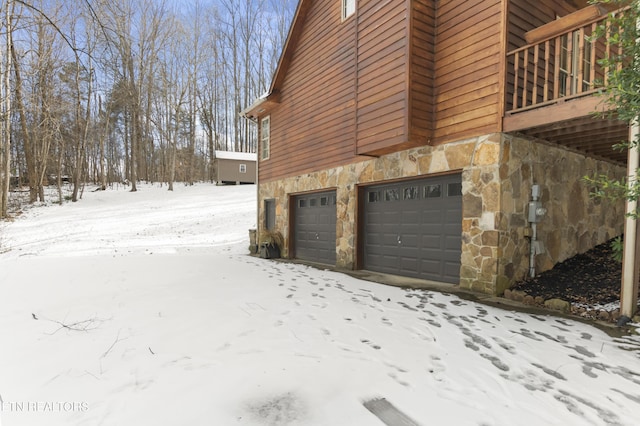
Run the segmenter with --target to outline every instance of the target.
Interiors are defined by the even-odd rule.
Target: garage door
[[[294,198],[295,207],[294,218],[294,252],[297,259],[326,264],[335,265],[336,261],[336,195],[335,191],[302,195]]]
[[[363,265],[367,270],[438,281],[455,283],[459,282],[461,250],[462,216],[461,175],[444,176],[369,187],[365,189]]]

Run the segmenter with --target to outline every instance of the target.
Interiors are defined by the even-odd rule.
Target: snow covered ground
[[[363,281],[336,272],[248,257],[248,229],[255,227],[255,186],[219,187],[204,184],[191,187],[177,186],[173,193],[157,186],[143,186],[134,194],[124,189],[85,193],[82,202],[33,208],[12,222],[0,223],[0,425],[380,425],[384,424],[363,406],[363,401],[378,397],[385,398],[420,425],[636,425],[640,414],[640,337],[613,338],[589,325],[558,318],[501,310],[438,293],[390,287]]]

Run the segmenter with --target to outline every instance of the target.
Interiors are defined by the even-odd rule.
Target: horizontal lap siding
[[[358,84],[357,89],[357,153],[365,153],[394,146],[406,142],[408,137],[407,126],[407,105],[408,101],[407,78],[407,28],[408,12],[405,0],[359,0],[357,63]]]
[[[435,13],[434,0],[413,0],[411,35],[411,64],[410,77],[411,81],[410,102],[410,138],[415,141],[419,141],[424,144],[428,144],[432,137],[434,114],[434,91],[433,93],[435,22]]]
[[[501,39],[502,13],[500,0],[442,0],[438,3],[435,63],[435,120],[434,143],[444,143],[482,134],[499,131],[501,119],[500,108],[501,103],[499,82],[501,77]]]
[[[524,37],[525,33],[531,30],[556,19],[556,17],[561,17],[579,9],[565,1],[551,0],[538,0],[534,2],[527,0],[510,0],[509,9],[509,36],[508,51],[527,45]]]
[[[284,177],[327,168],[353,161],[355,140],[355,21],[354,16],[341,23],[339,2],[332,0],[316,0],[308,11],[300,37],[297,41],[287,72],[280,89],[280,103],[271,111],[271,159],[260,162],[260,179],[264,182]]]

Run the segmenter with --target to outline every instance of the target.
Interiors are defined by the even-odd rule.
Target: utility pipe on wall
[[[530,224],[531,229],[530,252],[530,264],[529,273],[530,277],[535,277],[535,256],[544,252],[543,246],[542,242],[537,240],[537,223],[541,221],[547,212],[546,208],[542,207],[542,204],[540,200],[540,185],[534,184],[531,189],[531,196],[532,200],[528,203],[528,212],[527,219]]]
[[[531,224],[532,232],[530,247],[530,262],[529,275],[531,278],[535,277],[535,259],[536,251],[535,246],[537,239],[537,225],[535,222]]]

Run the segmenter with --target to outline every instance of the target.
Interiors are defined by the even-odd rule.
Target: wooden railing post
[[[515,52],[514,63],[514,83],[512,105],[512,109],[517,109],[519,108],[518,103],[518,90],[519,68],[519,52]]]
[[[550,35],[546,38],[508,53],[506,64],[512,68],[505,73],[509,77],[513,76],[513,87],[510,79],[508,90],[514,90],[506,94],[506,99],[511,99],[511,107],[504,111],[509,114],[519,111],[538,107],[595,93],[597,89],[594,83],[602,77],[604,85],[608,84],[608,69],[597,64],[599,60],[620,53],[608,42],[612,28],[607,19],[601,16],[576,27],[571,28],[560,34]],[[605,40],[590,41],[586,38],[595,33],[600,24],[606,25],[607,36]]]
[[[547,102],[549,98],[549,86],[550,74],[549,76],[550,68],[550,43],[548,39],[545,43],[545,66],[544,85],[544,89],[543,102]]]

